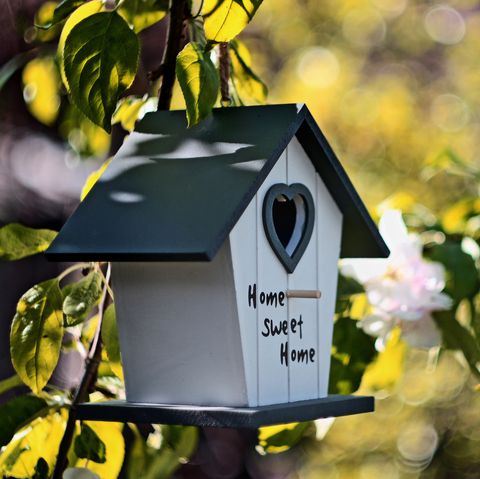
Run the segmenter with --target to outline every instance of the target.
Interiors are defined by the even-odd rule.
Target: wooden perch
[[[317,290],[287,290],[286,293],[286,297],[289,298],[296,298],[315,299],[319,299],[321,296],[321,291]]]

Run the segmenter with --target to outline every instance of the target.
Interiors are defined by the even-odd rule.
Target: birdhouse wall
[[[327,395],[330,358],[338,272],[337,266],[340,250],[342,227],[342,214],[298,141],[295,137],[283,153],[232,231],[230,235],[233,268],[249,406],[256,406],[319,398]],[[315,206],[315,221],[312,235],[305,251],[293,273],[289,274],[277,257],[267,239],[262,219],[263,200],[270,187],[278,183],[292,184],[299,183],[305,185],[312,194]],[[321,299],[280,298],[288,290],[320,290]],[[284,323],[288,327],[278,333]]]
[[[127,400],[132,402],[232,406],[247,406],[245,378],[229,245],[226,241],[212,262],[176,262],[112,263],[112,275],[120,343],[124,368]]]

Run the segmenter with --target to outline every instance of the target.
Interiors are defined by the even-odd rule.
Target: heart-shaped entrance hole
[[[291,200],[284,195],[280,194],[275,199],[272,206],[272,215],[275,231],[287,254],[292,257],[299,245],[305,229],[306,219],[306,211],[305,202],[302,196],[297,194]]]
[[[267,192],[263,202],[263,221],[266,236],[274,252],[289,274],[293,273],[309,242],[313,231],[315,211],[313,198],[310,192],[304,185],[297,183],[290,185],[281,183],[273,185]]]

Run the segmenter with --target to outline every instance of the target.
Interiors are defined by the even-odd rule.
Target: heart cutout
[[[263,204],[263,220],[265,233],[274,252],[288,273],[293,273],[307,246],[312,235],[315,215],[314,203],[311,193],[303,184],[297,183],[290,185],[280,183],[272,186],[266,193]]]

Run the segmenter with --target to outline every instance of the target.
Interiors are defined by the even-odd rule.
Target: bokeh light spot
[[[448,6],[442,6],[437,6],[429,10],[425,16],[424,24],[427,32],[433,40],[443,44],[450,45],[456,44],[464,38],[466,29],[464,20],[458,11]]]
[[[337,79],[340,73],[340,66],[337,57],[331,50],[321,47],[314,47],[306,50],[301,56],[297,66],[297,73],[303,83],[314,88],[325,88],[331,86]]]
[[[457,96],[452,94],[440,94],[433,100],[431,108],[431,118],[433,123],[441,129],[447,132],[457,132],[464,128],[470,119],[470,112],[468,107],[464,100]]]
[[[436,450],[438,443],[438,434],[433,425],[415,422],[404,428],[399,435],[397,441],[397,447],[400,454],[403,465],[410,469],[417,470],[421,470],[428,466]]]

